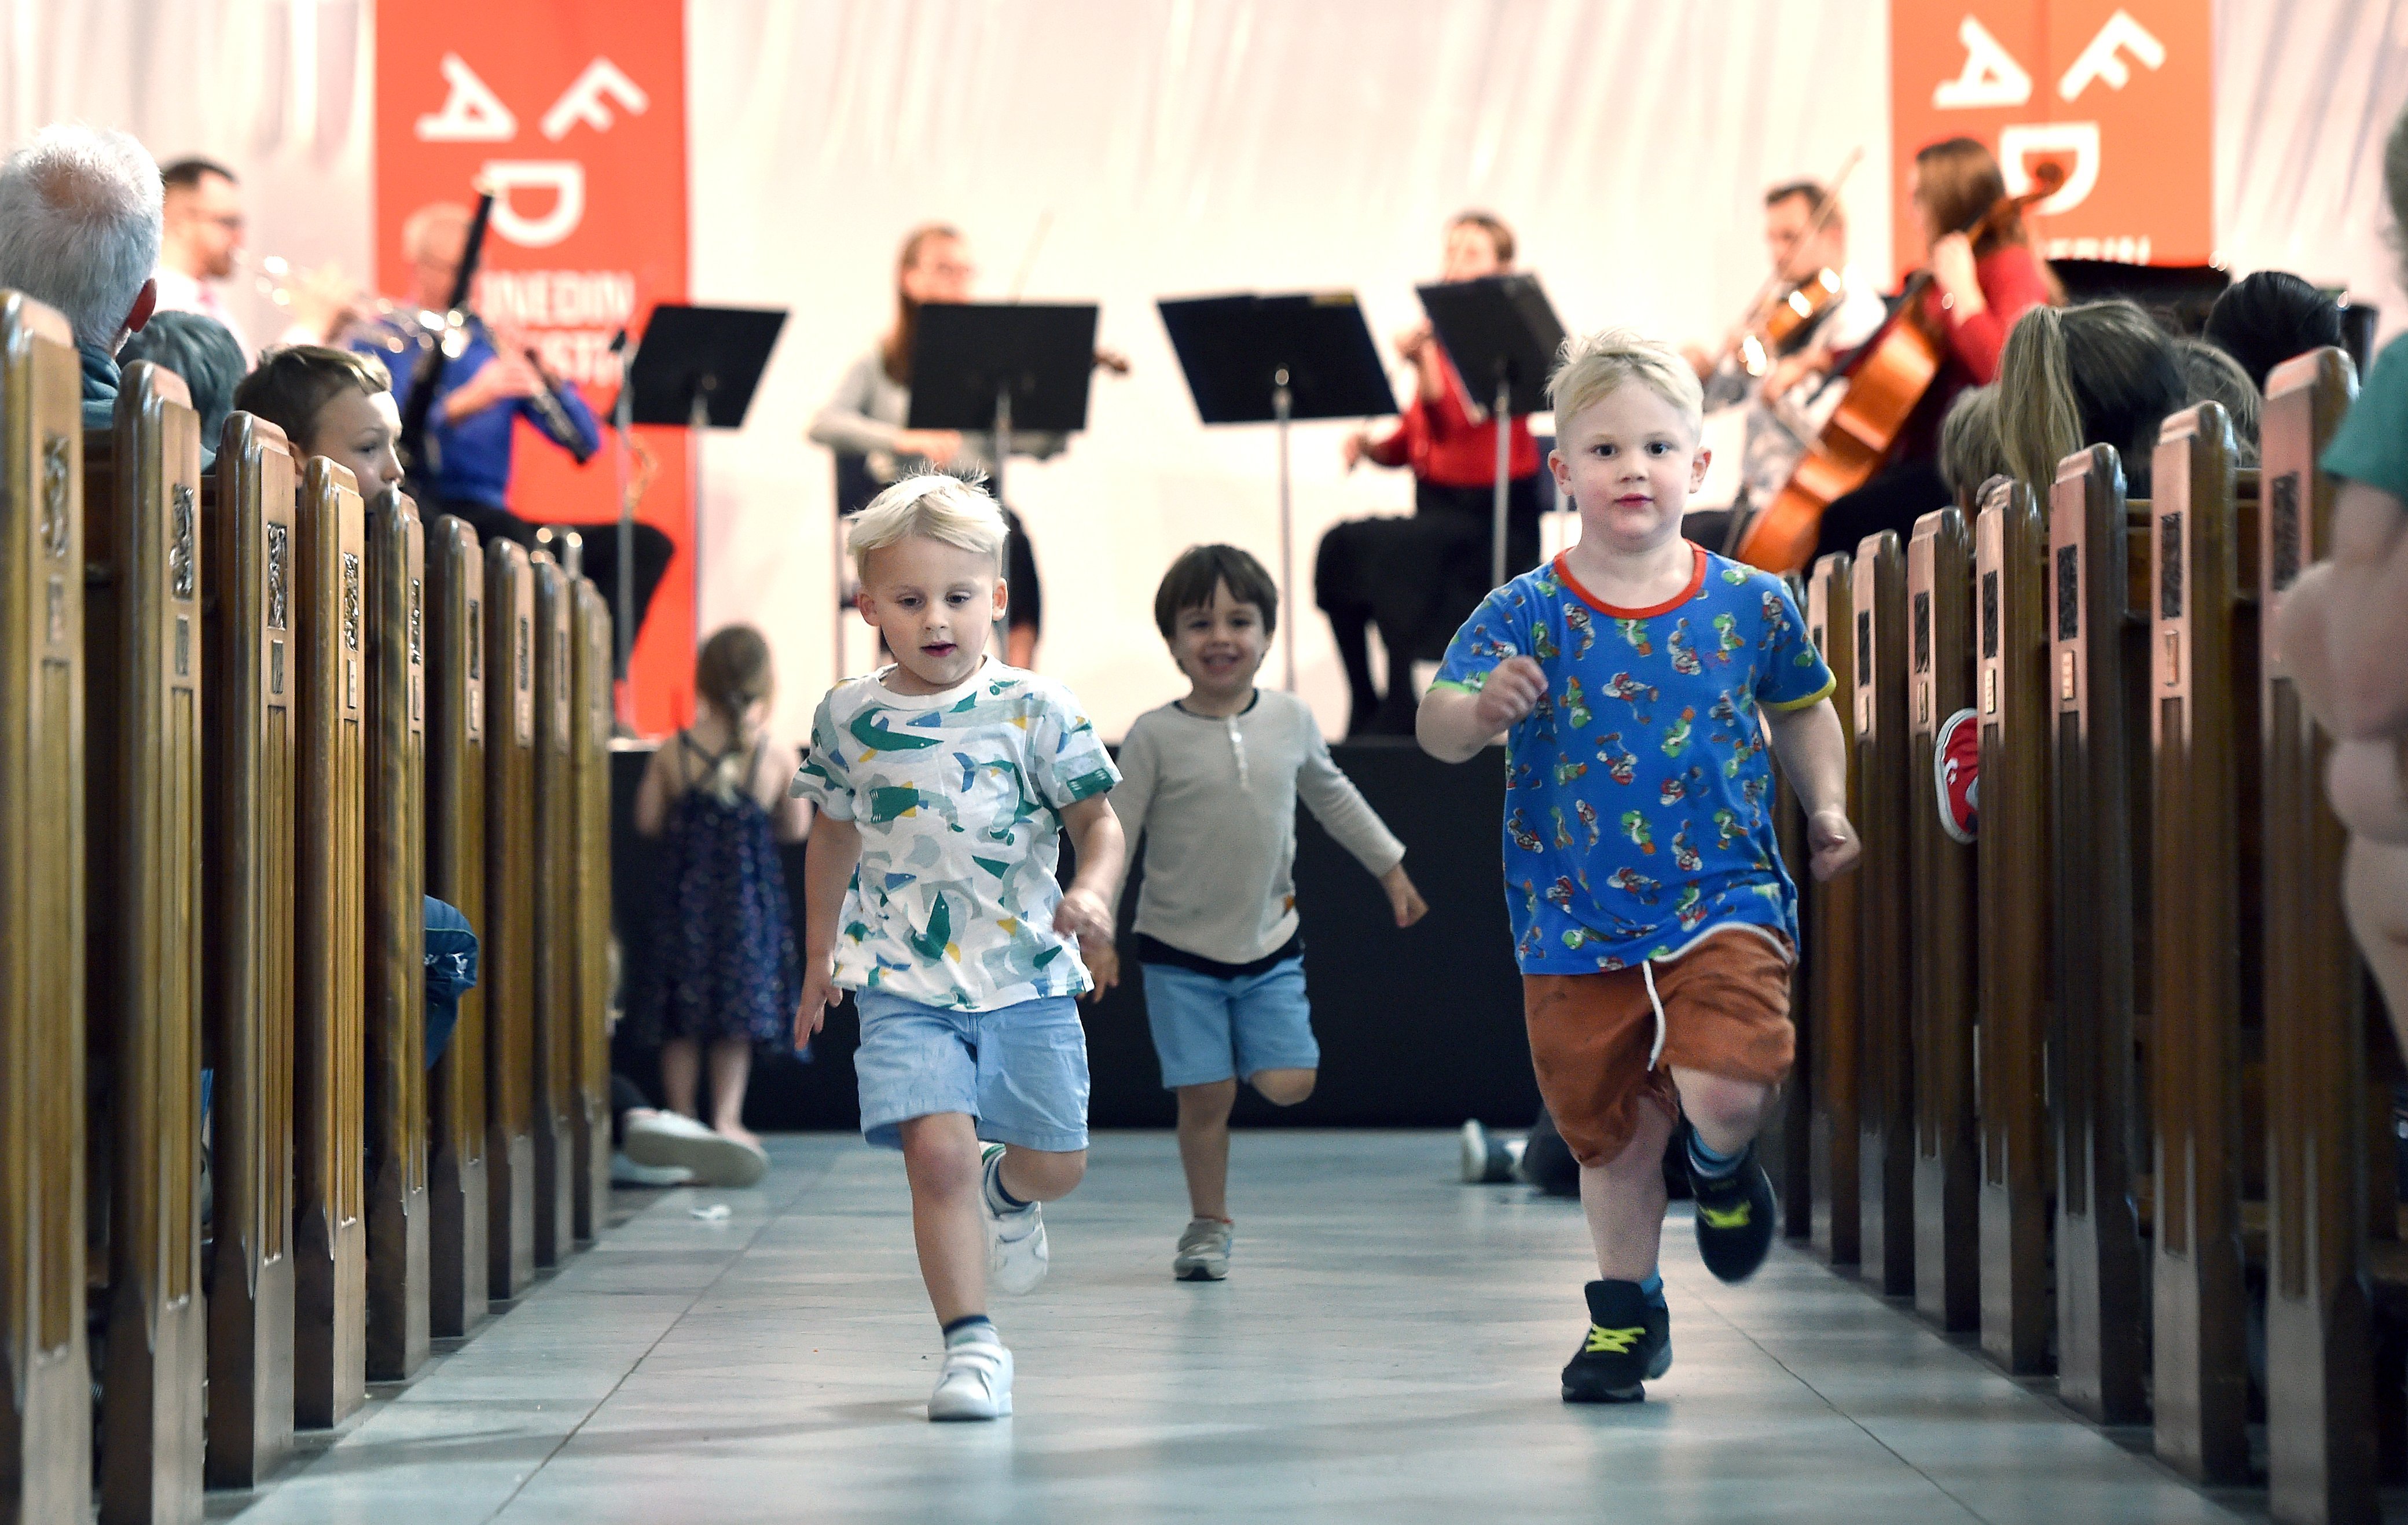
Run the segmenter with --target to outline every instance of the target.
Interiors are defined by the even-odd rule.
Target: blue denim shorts
[[[875,1147],[900,1147],[899,1122],[924,1116],[960,1112],[975,1119],[978,1138],[1047,1151],[1077,1151],[1088,1147],[1086,1122],[1090,1083],[1083,1033],[1074,997],[1047,997],[981,1013],[932,1007],[870,990],[854,993],[862,1037],[854,1058],[864,1138]]]
[[[1302,957],[1285,960],[1260,975],[1223,978],[1176,965],[1148,962],[1142,965],[1149,1021],[1167,1090],[1253,1076],[1268,1069],[1318,1069],[1320,1052],[1312,1030]]]

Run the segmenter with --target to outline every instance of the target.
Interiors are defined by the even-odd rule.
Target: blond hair
[[[1655,392],[1682,414],[1694,437],[1702,431],[1703,390],[1694,370],[1672,347],[1627,329],[1609,329],[1566,340],[1547,388],[1559,435],[1573,417],[1625,384],[1638,383]]]
[[[857,574],[867,582],[869,554],[915,536],[931,539],[991,558],[1000,572],[1007,531],[1000,506],[980,483],[939,472],[901,479],[877,495],[855,518],[846,539]]]

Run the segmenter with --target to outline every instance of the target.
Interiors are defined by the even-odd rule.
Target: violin
[[[1840,273],[1824,267],[1801,279],[1786,280],[1777,267],[1759,288],[1742,321],[1715,360],[1716,367],[1735,355],[1749,377],[1761,378],[1770,369],[1773,359],[1790,354],[1802,346],[1817,321],[1845,295]],[[1861,158],[1862,149],[1852,150],[1823,192],[1817,211],[1800,239],[1808,244],[1820,235],[1840,207],[1840,191]]]
[[[1803,572],[1818,538],[1821,515],[1832,501],[1865,485],[1890,461],[1907,422],[1928,392],[1946,359],[1946,339],[1923,308],[1933,276],[1928,266],[1910,278],[1895,308],[1844,373],[1848,389],[1779,493],[1749,519],[1737,536],[1736,560],[1776,573]],[[1962,232],[1976,247],[2014,223],[2027,207],[2057,192],[2065,178],[2062,166],[2045,162],[2034,168],[2035,188],[2025,194],[2002,196]]]

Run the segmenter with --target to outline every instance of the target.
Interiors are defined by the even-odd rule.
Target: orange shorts
[[[1641,967],[1577,976],[1525,975],[1526,1020],[1539,1089],[1558,1131],[1574,1157],[1584,1165],[1600,1165],[1618,1156],[1637,1131],[1631,1108],[1642,1097],[1675,1118],[1680,1108],[1670,1072],[1673,1066],[1768,1086],[1777,1085],[1788,1076],[1795,1048],[1788,997],[1793,965],[1788,944],[1742,926],[1714,932],[1680,958],[1652,964],[1656,994],[1664,1013],[1665,1040],[1654,1068],[1648,1063],[1656,1034],[1656,1011]]]

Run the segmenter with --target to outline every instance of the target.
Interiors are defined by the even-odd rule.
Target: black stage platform
[[[1537,1109],[1501,884],[1502,748],[1455,768],[1437,762],[1406,740],[1370,740],[1333,745],[1335,758],[1408,848],[1407,867],[1432,908],[1420,926],[1399,932],[1378,885],[1300,809],[1296,876],[1314,1023],[1324,1053],[1320,1087],[1307,1103],[1282,1110],[1244,1091],[1234,1119],[1240,1126],[1452,1127],[1473,1116],[1506,1127],[1526,1125]],[[630,1005],[613,1049],[619,1068],[657,1098],[648,938],[654,877],[650,847],[629,825],[635,794],[650,748],[614,754],[614,889]],[[1168,1127],[1175,1119],[1148,1036],[1141,985],[1135,969],[1099,1005],[1083,1005],[1093,1075],[1092,1127]],[[767,1054],[756,1059],[745,1121],[755,1130],[853,1129],[859,1122],[851,1062],[858,1031],[850,1005],[831,1016],[810,1063]],[[785,855],[800,946],[803,848]]]

